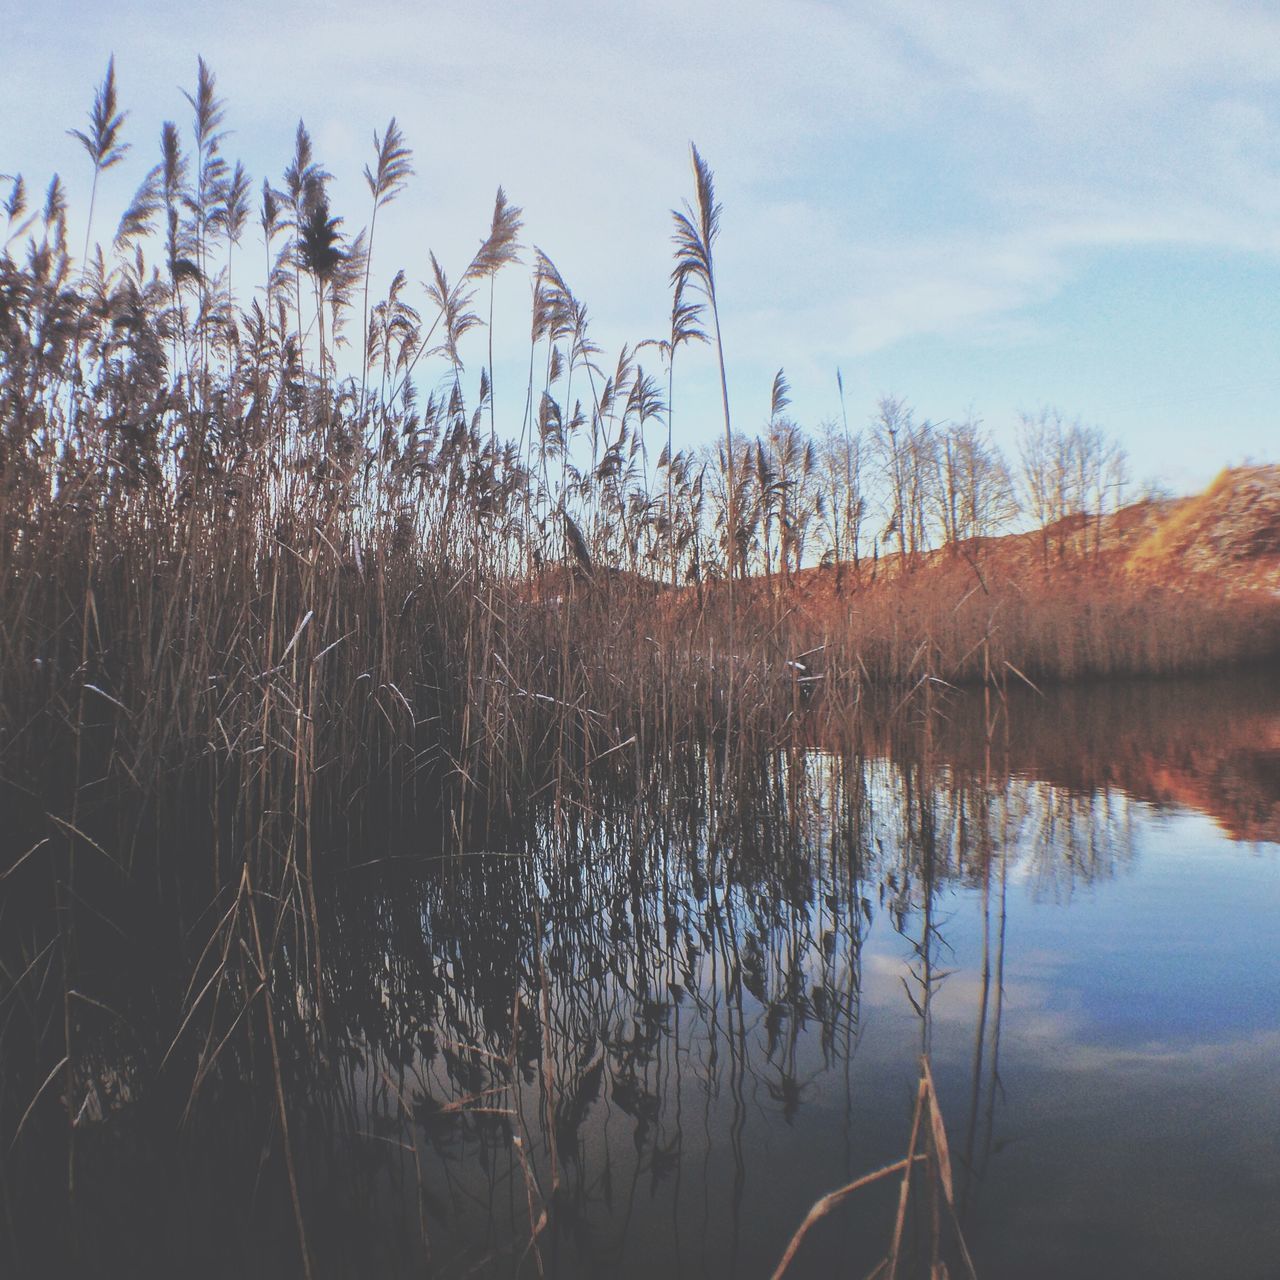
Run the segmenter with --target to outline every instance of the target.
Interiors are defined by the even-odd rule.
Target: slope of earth
[[[1155,578],[1167,581],[1208,576],[1227,591],[1280,591],[1280,465],[1241,467],[1224,471],[1204,493],[1182,501],[1150,530],[1128,556],[1127,569],[1136,578]]]
[[[820,609],[825,600],[848,593],[872,593],[878,587],[909,581],[954,600],[970,589],[983,590],[1003,582],[1027,586],[1068,581],[1077,586],[1108,581],[1131,588],[1146,587],[1222,595],[1280,593],[1280,464],[1225,470],[1204,493],[1190,497],[1141,501],[1100,517],[1076,514],[1039,531],[973,539],[911,557],[894,553],[833,567],[807,569],[788,577],[754,578],[744,587],[748,599],[784,595],[800,610]]]
[[[992,672],[1039,680],[1208,671],[1280,655],[1280,465],[1227,470],[1202,494],[1186,498],[1143,501],[1102,516],[1076,514],[1038,531],[971,540],[912,556],[878,555],[851,563],[753,579],[738,585],[739,605],[798,654],[831,645],[873,681],[913,684],[925,676],[963,682],[986,680]],[[688,612],[688,598],[671,603]]]

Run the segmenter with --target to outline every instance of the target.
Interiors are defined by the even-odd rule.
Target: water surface
[[[1280,684],[1255,675],[1231,680],[1099,686],[1001,701],[954,693],[840,750],[831,726],[723,778],[715,751],[688,752],[641,805],[608,792],[536,812],[534,826],[453,857],[430,832],[398,832],[346,849],[323,887],[320,994],[287,937],[279,945],[290,982],[275,981],[278,1046],[301,1214],[316,1275],[767,1276],[815,1198],[905,1153],[921,1054],[929,1054],[952,1147],[963,1226],[981,1277],[1275,1276],[1280,1247]],[[12,1254],[32,1274],[70,1249],[82,1274],[296,1275],[299,1253],[265,1037],[194,1017],[163,1067],[183,1012],[183,981],[156,979],[151,958],[103,934],[98,1001],[108,1007],[79,1074],[75,1207],[64,1207],[64,1153],[5,1166]],[[865,1274],[886,1251],[897,1187],[886,1182],[859,1194],[810,1233],[791,1275]],[[49,1109],[45,1151],[54,1152],[59,1110]],[[62,1230],[57,1247],[36,1239],[40,1225]]]

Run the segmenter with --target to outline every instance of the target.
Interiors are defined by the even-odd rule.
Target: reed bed
[[[844,669],[854,668],[869,683],[893,688],[916,683],[922,673],[963,685],[1033,681],[1036,685],[1086,679],[1207,673],[1266,660],[1280,649],[1280,612],[1271,596],[1133,582],[1118,575],[1088,574],[1068,570],[1011,579],[1003,576],[957,582],[954,575],[915,574],[811,605],[798,601],[791,627],[797,649],[825,645]]]
[[[1045,415],[1024,423],[1021,473],[1006,461],[977,424],[921,424],[901,401],[883,400],[866,434],[850,430],[839,377],[842,422],[809,435],[788,417],[789,387],[780,370],[759,437],[732,430],[713,260],[722,217],[709,165],[693,150],[693,198],[675,214],[670,332],[623,348],[611,365],[592,339],[587,311],[548,255],[521,246],[522,213],[499,188],[482,246],[454,276],[433,256],[418,298],[401,270],[372,298],[378,217],[413,181],[413,153],[394,120],[373,137],[365,231],[350,236],[331,206],[330,177],[301,123],[280,182],[264,182],[256,207],[248,174],[225,153],[227,106],[201,59],[186,128],[166,123],[158,156],[105,247],[91,248],[99,177],[124,162],[127,142],[113,63],[76,138],[93,172],[83,255],[72,254],[65,191],[56,177],[35,208],[20,177],[10,182],[0,280],[0,772],[14,789],[77,827],[84,787],[154,793],[162,780],[189,773],[252,809],[305,816],[319,780],[354,803],[369,787],[410,806],[418,781],[470,795],[448,809],[511,807],[540,786],[585,787],[592,767],[645,769],[645,754],[718,731],[750,751],[793,734],[803,712],[849,723],[871,684],[910,690],[923,679],[996,682],[1195,669],[1276,651],[1274,602],[1141,589],[1081,571],[1102,556],[1102,512],[1124,481],[1123,455],[1095,431]],[[709,336],[720,363],[725,440],[709,450],[680,449],[673,411],[677,357]],[[1022,494],[1059,573],[989,581],[969,550],[1014,517]],[[533,300],[527,335],[496,335],[482,319],[484,295],[529,257]],[[520,389],[493,387],[495,337],[528,347],[528,382]],[[937,574],[935,543],[946,543],[974,572]],[[244,248],[255,214],[265,259],[256,282]],[[880,545],[896,546],[897,578],[876,582]],[[818,573],[836,585],[813,607],[801,579]]]
[[[92,249],[98,178],[126,153],[113,65],[97,92],[80,142],[94,177],[84,252],[72,253],[65,191],[56,176],[35,208],[20,178],[9,183],[0,277],[0,888],[5,1017],[0,1126],[9,1153],[63,1111],[68,1201],[75,1200],[79,1124],[126,1080],[90,1072],[87,1028],[102,1011],[127,1026],[127,995],[94,989],[91,968],[102,930],[163,943],[176,968],[163,979],[179,1022],[148,1078],[181,1059],[185,1117],[231,1044],[265,1085],[304,1271],[310,1265],[289,1080],[324,1044],[332,962],[325,907],[341,878],[392,830],[428,833],[443,858],[493,848],[549,809],[557,826],[592,819],[605,795],[652,801],[670,791],[672,760],[710,748],[716,811],[732,815],[741,788],[777,752],[831,737],[856,751],[863,707],[877,687],[897,702],[941,681],[1030,682],[1057,676],[1188,669],[1275,648],[1274,622],[1242,605],[1226,629],[1216,605],[1152,597],[983,588],[948,598],[911,579],[875,592],[858,588],[872,497],[854,432],[827,430],[824,451],[786,420],[787,386],[779,373],[763,435],[749,443],[731,429],[713,266],[721,219],[710,169],[694,150],[694,199],[677,217],[670,332],[603,362],[583,306],[548,255],[520,246],[521,214],[500,188],[480,250],[452,278],[434,257],[416,301],[402,270],[372,299],[378,214],[408,187],[413,157],[394,120],[373,138],[366,231],[349,237],[330,205],[329,178],[302,124],[280,183],[265,182],[255,210],[248,173],[224,154],[226,107],[201,60],[186,130],[172,124],[107,248]],[[884,405],[877,441],[902,510],[893,526],[903,562],[919,555],[935,515],[951,537],[976,536],[1009,507],[1014,482],[977,432],[943,437]],[[720,363],[725,443],[708,451],[678,449],[673,420],[677,355],[711,333]],[[479,317],[496,278],[530,259],[527,386],[494,390],[492,334]],[[830,558],[842,591],[821,611],[788,594],[806,559]],[[902,478],[911,458],[917,480],[950,476],[930,510]],[[253,286],[242,245],[256,216],[265,268]],[[955,449],[972,462],[965,519]]]

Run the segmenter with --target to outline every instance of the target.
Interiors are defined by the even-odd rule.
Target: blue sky
[[[80,125],[113,51],[134,151],[105,181],[95,233],[104,240],[156,152],[163,119],[187,123],[197,53],[210,61],[229,106],[227,153],[278,182],[301,115],[336,180],[333,203],[353,231],[369,220],[362,174],[374,134],[395,114],[415,152],[416,180],[379,218],[375,279],[403,265],[413,281],[426,277],[428,248],[456,273],[483,234],[499,182],[526,212],[526,240],[546,250],[587,307],[606,353],[665,329],[671,208],[691,192],[687,144],[694,139],[714,168],[725,211],[717,265],[735,426],[752,431],[766,418],[773,371],[787,368],[796,418],[810,425],[839,412],[834,369],[843,370],[851,421],[867,421],[880,394],[898,395],[935,421],[976,413],[1008,447],[1019,412],[1050,405],[1107,429],[1129,449],[1135,474],[1183,490],[1201,486],[1223,465],[1280,453],[1280,8],[1212,0],[1082,0],[1060,10],[994,0],[898,0],[894,3],[585,3],[428,5],[218,2],[190,6],[7,1],[8,48],[0,81],[0,172],[22,171],[35,190],[60,171],[79,217],[88,209],[89,166],[65,130]],[[715,435],[717,382],[709,352],[688,357],[678,381],[677,433],[692,442]],[[510,367],[498,362],[498,394],[523,401],[518,349],[527,330],[527,277],[512,273],[498,287],[499,334],[512,335]]]

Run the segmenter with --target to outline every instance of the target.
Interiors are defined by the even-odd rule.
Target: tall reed
[[[584,306],[548,255],[534,251],[528,380],[521,414],[504,423],[495,400],[492,301],[496,278],[520,263],[521,214],[500,187],[481,247],[458,275],[430,257],[430,282],[416,303],[403,271],[370,306],[376,217],[411,177],[411,150],[393,120],[375,141],[369,233],[348,233],[331,203],[331,179],[301,121],[281,183],[262,185],[263,272],[254,290],[232,259],[248,221],[248,174],[224,155],[228,109],[201,59],[187,135],[171,121],[108,250],[72,257],[65,191],[56,177],[33,212],[21,179],[10,183],[0,264],[0,780],[8,832],[0,847],[0,884],[35,883],[57,909],[15,923],[7,958],[27,1005],[31,1071],[0,1100],[6,1143],[61,1099],[67,1110],[67,1188],[76,1186],[76,1115],[88,1104],[82,1037],[94,934],[122,903],[185,956],[172,1051],[184,1056],[193,1107],[220,1051],[246,1027],[269,1062],[271,1130],[283,1153],[300,1258],[312,1256],[285,1097],[291,1049],[324,1044],[333,967],[324,905],[363,831],[428,828],[451,853],[481,850],[550,799],[557,829],[591,820],[609,787],[651,795],[681,752],[714,754],[712,849],[742,800],[735,784],[777,753],[837,734],[848,743],[873,685],[930,696],[940,681],[1035,682],[1050,676],[1181,669],[1276,650],[1275,610],[1240,602],[1225,634],[1220,606],[1164,595],[1024,590],[956,554],[964,584],[948,598],[911,574],[874,586],[879,548],[832,591],[806,593],[804,559],[857,548],[865,501],[848,431],[824,454],[784,419],[785,381],[777,380],[766,432],[752,443],[733,432],[712,251],[721,223],[710,169],[695,148],[696,202],[678,215],[665,392],[627,347],[607,372]],[[716,343],[725,441],[711,452],[677,446],[671,418],[676,350],[701,338],[706,314]],[[88,234],[92,238],[100,175],[125,155],[113,62],[78,138],[93,163]],[[971,547],[1007,488],[989,456],[965,503],[944,503],[953,533]],[[931,431],[913,431],[919,450],[893,464],[922,468],[903,494],[929,495]],[[654,477],[645,439],[656,425],[668,431]],[[896,514],[920,535],[937,503]],[[360,348],[351,362],[344,333],[358,304]],[[488,363],[476,374],[466,363],[483,335]],[[489,287],[487,321],[475,297]]]

